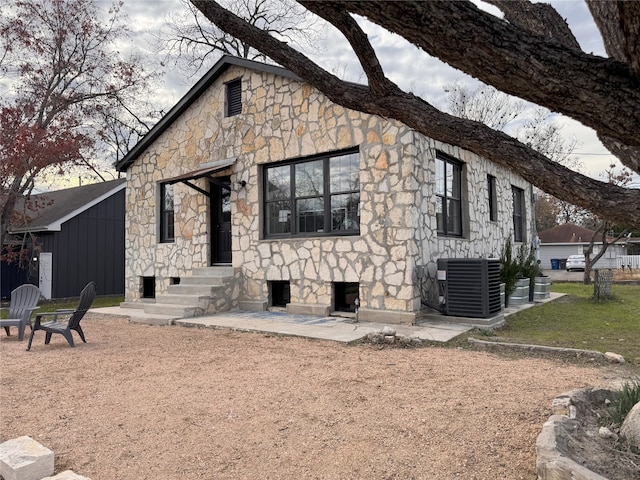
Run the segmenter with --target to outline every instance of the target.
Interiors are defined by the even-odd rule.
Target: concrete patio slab
[[[351,319],[330,316],[322,317],[307,315],[299,315],[276,311],[251,311],[239,310],[191,318],[176,319],[169,316],[156,315],[163,318],[155,322],[149,322],[149,315],[141,309],[116,306],[92,309],[90,311],[98,314],[128,316],[132,322],[170,325],[171,324],[189,327],[214,328],[224,328],[239,331],[250,331],[328,340],[346,343],[359,341],[371,333],[379,332],[386,326],[395,330],[397,334],[432,342],[448,342],[459,335],[479,326],[470,320],[469,324],[448,321],[446,316],[434,315],[416,325],[390,324],[367,322],[355,322]],[[501,314],[505,317],[524,309],[534,307],[536,302],[505,309]],[[560,297],[564,294],[552,293],[550,297],[539,303],[544,303]],[[433,321],[434,318],[442,317],[443,321]]]
[[[336,341],[346,343],[362,340],[367,334],[379,332],[386,326],[393,328],[397,333],[425,341],[446,342],[467,331],[471,330],[474,326],[431,322],[418,325],[405,325],[364,322],[354,322],[350,319],[338,317],[321,317],[306,315],[294,315],[282,312],[270,311],[240,311],[223,312],[213,315],[173,320],[174,324],[187,327],[224,328],[240,331],[260,332]],[[145,314],[141,310],[121,307],[106,307],[93,309],[89,311],[98,314],[127,316],[134,322],[136,316]]]

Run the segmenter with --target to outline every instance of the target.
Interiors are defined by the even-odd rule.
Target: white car
[[[579,270],[585,271],[585,255],[572,255],[567,258],[566,263],[566,271]]]

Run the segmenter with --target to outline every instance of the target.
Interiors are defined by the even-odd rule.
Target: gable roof
[[[558,225],[537,234],[541,243],[589,243],[594,232],[592,230],[570,223],[564,223],[566,224]],[[602,234],[598,234],[595,239],[596,242],[602,242]]]
[[[293,79],[299,80],[299,77],[292,72],[284,68],[229,55],[224,55],[178,102],[119,162],[115,166],[116,170],[123,172],[168,128],[179,116],[231,66],[237,66],[257,71],[266,72]]]
[[[122,190],[126,187],[125,178],[54,191],[30,196],[39,207],[35,208],[27,208],[26,214],[31,218],[25,225],[11,230],[10,233],[53,231],[60,231],[63,223],[87,210],[107,198]],[[25,205],[24,198],[16,206],[16,211],[21,213]]]

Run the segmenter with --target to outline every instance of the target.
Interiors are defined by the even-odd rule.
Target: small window
[[[242,109],[242,88],[241,79],[236,79],[226,84],[226,116],[229,117],[237,115],[241,113]]]
[[[436,208],[437,228],[438,234],[450,236],[462,236],[462,198],[461,194],[462,176],[462,164],[456,160],[441,153],[438,153],[436,159],[436,182],[435,186],[436,200]]]
[[[359,283],[335,282],[334,287],[335,311],[342,312],[355,312],[357,307],[357,302],[359,295]]]
[[[514,241],[519,242],[523,242],[525,239],[525,213],[524,192],[525,191],[512,185],[513,207],[513,217],[514,237]]]
[[[175,238],[174,233],[174,200],[173,185],[169,184],[161,184],[160,193],[160,243],[166,243],[173,242]]]
[[[496,177],[491,175],[487,175],[488,198],[489,210],[489,217],[490,221],[497,221],[497,202],[496,181]]]
[[[290,282],[286,281],[273,281],[269,283],[270,287],[271,297],[271,306],[278,307],[285,307],[289,303],[291,298],[290,293]]]
[[[142,277],[142,298],[155,298],[155,277]]]

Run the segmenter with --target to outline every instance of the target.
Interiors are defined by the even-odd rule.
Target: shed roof
[[[121,190],[125,188],[125,178],[59,190],[30,196],[29,205],[22,198],[16,205],[16,212],[24,213],[29,217],[29,221],[23,226],[11,229],[10,233],[53,231],[59,231],[64,222],[74,217]]]

